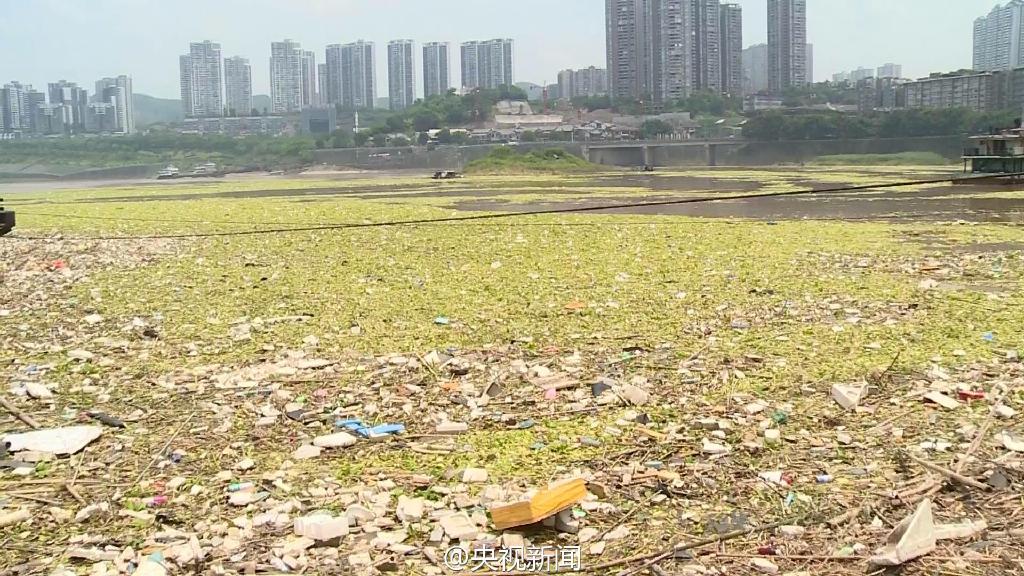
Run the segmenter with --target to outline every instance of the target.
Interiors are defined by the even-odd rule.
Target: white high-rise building
[[[463,43],[461,47],[462,86],[463,90],[471,90],[476,88],[493,89],[503,86],[512,86],[514,82],[513,59],[513,39],[494,39],[486,41],[474,41]]]
[[[316,57],[314,51],[302,51],[301,68],[302,106],[307,107],[319,106]]]
[[[389,96],[389,108],[394,111],[402,110],[411,106],[415,100],[415,81],[414,44],[412,40],[394,40],[388,43],[388,74]]]
[[[768,0],[768,65],[770,90],[775,93],[781,93],[791,87],[803,86],[808,83],[807,54],[807,23],[806,0]]]
[[[974,23],[973,68],[980,71],[1008,70],[1024,66],[1024,0],[1013,0],[1004,5],[996,5],[988,15],[976,19]]]
[[[367,108],[371,109],[375,107],[376,97],[375,47],[373,42],[359,41],[341,46],[341,104],[345,107],[351,109]]]
[[[877,68],[876,78],[902,78],[902,66],[898,64],[887,63]]]
[[[180,78],[181,98],[184,111],[186,117],[218,117],[224,115],[221,51],[220,44],[208,41],[197,43],[191,43],[189,55],[180,56]]]
[[[132,80],[130,76],[122,75],[114,78],[104,78],[96,82],[95,102],[112,105],[116,119],[114,123],[116,133],[131,134],[135,132]]]
[[[251,66],[247,58],[236,56],[224,60],[225,83],[225,100],[229,115],[236,116],[249,116],[253,108],[252,93]]]
[[[272,109],[273,113],[289,113],[301,110],[303,103],[303,89],[302,64],[303,52],[299,43],[287,39],[281,42],[273,42],[271,46],[270,73]]]
[[[446,94],[450,88],[450,45],[446,42],[431,42],[423,45],[423,61],[424,97]]]
[[[30,114],[28,108],[27,92],[31,90],[31,86],[26,87],[18,82],[12,82],[0,87],[0,133],[18,133],[27,132],[30,127]]]

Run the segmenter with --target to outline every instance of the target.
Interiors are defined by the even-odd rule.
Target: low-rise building
[[[337,112],[334,106],[320,108],[307,108],[302,110],[300,116],[299,132],[304,135],[328,135],[334,132],[337,126]]]
[[[950,108],[964,108],[980,112],[1001,109],[1004,103],[1000,101],[997,85],[997,74],[989,72],[958,75],[934,75],[930,77],[906,83],[906,107],[935,109]]]
[[[748,95],[744,100],[744,112],[756,112],[766,110],[775,110],[782,109],[784,106],[782,98],[758,94]]]
[[[190,134],[220,134],[232,136],[251,135],[277,135],[285,133],[290,129],[287,120],[281,116],[258,116],[254,117],[195,118],[186,118],[178,132]]]

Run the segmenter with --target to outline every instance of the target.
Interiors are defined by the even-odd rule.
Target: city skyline
[[[84,42],[58,59],[45,46],[36,52],[18,49],[31,44],[31,30],[14,26],[0,41],[0,50],[22,56],[13,62],[8,59],[0,66],[1,81],[17,80],[38,86],[59,77],[88,84],[91,78],[107,76],[112,70],[134,77],[136,92],[167,98],[179,98],[175,72],[180,46],[208,39],[221,45],[225,56],[241,56],[252,61],[253,94],[270,94],[269,69],[270,43],[286,35],[322,58],[327,44],[348,44],[361,37],[378,45],[377,61],[385,62],[387,41],[405,37],[415,40],[417,52],[430,41],[448,42],[452,48],[451,63],[454,86],[461,66],[457,48],[465,41],[482,38],[513,38],[516,42],[515,80],[555,84],[558,71],[604,65],[604,11],[599,0],[572,0],[543,4],[547,17],[531,20],[532,9],[495,20],[491,9],[480,9],[487,2],[443,1],[457,18],[437,9],[437,4],[426,7],[404,0],[319,2],[299,0],[290,5],[289,13],[259,18],[259,6],[270,4],[259,0],[245,15],[253,20],[251,27],[223,28],[170,16],[175,25],[156,29],[159,41],[153,42],[153,29],[108,21],[131,18],[125,8],[143,5],[156,16],[170,10],[157,0],[97,0],[87,9],[54,0],[21,4],[0,0],[9,16],[42,19],[58,27],[67,26],[69,43],[86,32],[91,20],[108,31],[99,42]],[[868,0],[808,0],[808,42],[815,44],[816,80],[827,79],[837,72],[889,61],[901,61],[909,78],[972,66],[974,19],[987,15],[996,3],[990,0],[956,0],[940,11],[924,9],[935,1],[905,0],[896,3]],[[734,0],[743,10],[744,48],[766,41],[766,0]],[[380,16],[398,6],[416,26],[386,21]],[[909,27],[904,23],[927,12],[942,21],[929,26]],[[387,90],[386,71],[378,65],[376,84],[383,97]],[[341,12],[351,24],[335,26],[320,23]],[[569,32],[551,23],[561,14],[574,22]],[[864,27],[885,38],[885,42],[864,42]],[[202,8],[227,14],[231,1]],[[416,82],[416,97],[423,96],[423,82]],[[557,38],[558,50],[550,50],[550,38]],[[926,43],[932,46],[926,51],[912,48]],[[429,22],[430,34],[423,34],[423,23]],[[181,0],[182,11],[194,0]],[[945,36],[943,43],[931,41],[940,34]],[[132,50],[116,49],[131,44]]]

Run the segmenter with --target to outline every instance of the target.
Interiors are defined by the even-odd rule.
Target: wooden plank
[[[493,508],[489,510],[496,529],[501,530],[535,523],[543,520],[581,501],[587,494],[586,485],[583,479],[575,479],[538,493],[530,500]]]

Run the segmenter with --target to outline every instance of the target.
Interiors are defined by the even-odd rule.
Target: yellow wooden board
[[[496,529],[501,530],[536,523],[581,501],[587,494],[585,481],[581,479],[575,479],[538,493],[530,500],[493,508],[489,510]]]

